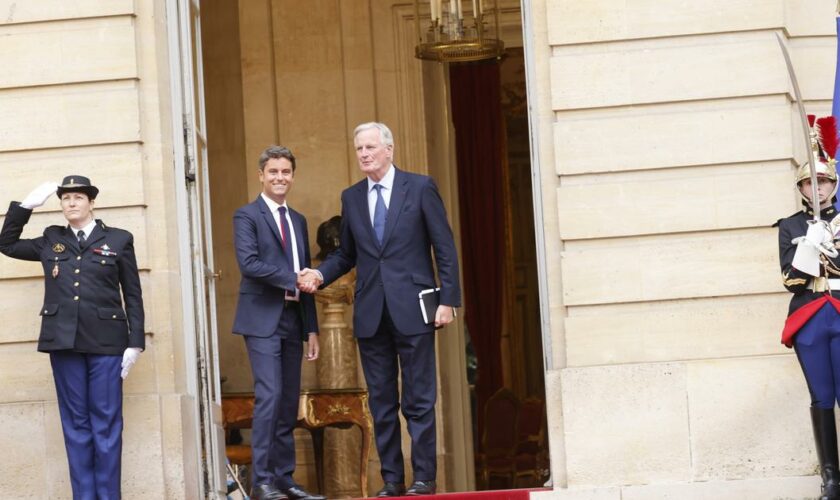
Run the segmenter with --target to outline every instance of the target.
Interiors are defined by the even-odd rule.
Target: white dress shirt
[[[85,238],[86,240],[90,238],[90,236],[96,225],[94,218],[88,224],[81,228],[76,228],[71,225],[70,227],[74,235],[78,236],[78,231],[81,230],[84,232]]]
[[[285,217],[288,224],[290,235],[285,235],[287,248],[291,243],[293,260],[293,268],[296,273],[301,270],[295,232],[288,206],[285,202],[281,205],[272,200],[263,193],[261,193],[261,196],[269,208],[271,212],[280,233],[283,234],[280,218],[279,208],[282,206],[286,207],[286,212]],[[296,288],[294,292],[286,291],[286,301],[299,301],[299,297],[300,291]]]
[[[390,204],[390,198],[393,191],[393,186],[395,175],[395,167],[391,164],[385,176],[377,183],[375,182],[368,178],[368,197],[369,213],[371,224],[373,225],[374,212],[377,199],[377,193],[374,187],[377,184],[382,186],[381,192],[386,208],[388,208]]]

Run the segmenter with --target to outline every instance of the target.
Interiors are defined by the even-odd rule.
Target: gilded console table
[[[326,427],[348,428],[354,425],[360,428],[362,435],[362,444],[360,460],[360,487],[362,497],[367,497],[367,465],[369,460],[370,446],[373,428],[372,419],[368,409],[368,395],[366,389],[313,389],[302,391],[300,396],[297,426],[308,430],[312,438],[315,457],[316,473],[319,491],[324,492],[323,457],[323,434]],[[225,427],[232,426],[249,429],[253,412],[254,398],[253,393],[231,393],[222,395],[222,410]]]

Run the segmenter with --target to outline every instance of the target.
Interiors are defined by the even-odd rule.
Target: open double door
[[[184,463],[194,463],[201,476],[194,493],[200,498],[226,498],[224,435],[222,424],[215,290],[218,274],[214,270],[209,193],[208,162],[201,49],[200,0],[172,0],[166,2],[169,43],[172,104],[172,130],[177,136],[173,142],[176,198],[179,235],[189,235],[189,245],[181,245],[181,288],[184,318],[187,394],[184,412],[186,442],[194,438],[193,446],[185,445]]]

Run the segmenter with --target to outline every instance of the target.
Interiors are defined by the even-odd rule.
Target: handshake
[[[323,284],[323,277],[319,271],[308,268],[304,268],[298,272],[297,285],[299,290],[305,293],[315,293],[319,287]]]

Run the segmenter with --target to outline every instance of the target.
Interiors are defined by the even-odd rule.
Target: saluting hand
[[[20,206],[27,209],[33,209],[42,206],[48,198],[56,193],[58,186],[58,182],[50,181],[40,185],[27,195],[21,203]]]

